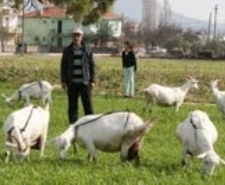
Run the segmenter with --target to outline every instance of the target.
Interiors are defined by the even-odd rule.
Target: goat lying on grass
[[[99,114],[93,115],[88,115],[81,118],[74,124],[72,125],[64,132],[59,136],[49,141],[50,143],[54,142],[59,151],[60,157],[63,158],[66,156],[66,152],[73,142],[76,142],[80,147],[88,149],[88,156],[90,160],[96,160],[96,149],[106,152],[120,152],[121,160],[131,160],[135,159],[138,163],[139,159],[138,153],[140,149],[140,143],[148,129],[154,125],[150,122],[143,122],[143,120],[134,113],[130,112],[116,112],[114,113]]]
[[[202,171],[203,173],[208,175],[212,175],[215,167],[220,163],[225,164],[224,160],[221,159],[214,150],[213,145],[216,142],[218,135],[216,128],[206,113],[199,110],[195,110],[195,111],[190,112],[187,118],[181,123],[177,126],[176,133],[177,137],[178,137],[182,144],[182,164],[185,165],[186,163],[186,155],[189,154],[193,156],[197,156],[197,157],[202,159]]]
[[[5,145],[6,155],[5,162],[9,162],[10,153],[11,149],[13,152],[14,160],[18,161],[20,158],[21,162],[25,157],[29,157],[31,147],[32,148],[40,150],[41,157],[44,153],[45,144],[47,136],[49,121],[50,118],[49,113],[49,100],[47,100],[45,108],[37,107],[31,105],[15,111],[9,115],[5,122],[3,126],[3,130],[5,138]]]
[[[150,112],[153,111],[154,106],[158,104],[159,105],[164,105],[173,106],[175,107],[175,111],[178,112],[179,109],[183,102],[188,91],[192,88],[198,89],[198,81],[192,77],[188,77],[190,78],[186,81],[186,83],[179,87],[168,87],[157,84],[153,84],[151,85],[145,89],[143,89],[143,91],[145,94],[146,104],[143,108],[143,110],[144,112],[149,104],[151,104]]]
[[[16,100],[24,99],[25,101],[25,106],[31,105],[30,104],[30,98],[41,98],[43,102],[43,106],[48,98],[51,102],[51,94],[53,90],[57,88],[61,88],[61,86],[57,85],[51,85],[49,82],[45,81],[34,81],[36,82],[28,83],[24,84],[17,89],[10,97],[8,97],[4,94],[2,94],[2,95],[4,99],[5,103],[9,104],[13,101],[18,101]]]
[[[210,86],[212,90],[213,94],[213,98],[216,105],[218,109],[222,112],[224,120],[225,118],[225,91],[222,91],[218,89],[218,84],[219,80],[217,79],[215,80],[210,82]]]

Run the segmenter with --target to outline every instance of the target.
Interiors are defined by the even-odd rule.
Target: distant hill
[[[136,22],[141,22],[142,17],[142,13],[141,9],[142,9],[141,1],[135,0],[128,0],[132,2],[128,4],[125,1],[119,0],[115,3],[114,7],[114,11],[119,14],[124,14],[129,17],[133,20],[138,21]],[[208,20],[203,21],[179,14],[175,12],[173,12],[172,15],[172,22],[176,24],[177,25],[179,25],[184,28],[190,28],[196,30],[203,30],[207,31],[208,29]],[[217,24],[217,28],[218,32],[220,32],[225,33],[225,23],[223,24],[219,23],[221,24]],[[160,15],[161,4],[158,4],[159,11],[158,11]],[[211,29],[213,32],[213,22],[214,20],[212,18],[212,25]],[[133,6],[134,4],[135,8],[133,8]],[[132,7],[131,4],[133,4]]]
[[[190,28],[196,30],[208,30],[208,21],[205,21],[199,20],[185,16],[181,14],[175,13],[173,11],[172,16],[172,22],[184,28]],[[223,24],[219,23],[221,24],[217,24],[217,31],[221,33],[225,33],[225,23]],[[211,28],[212,32],[214,28],[214,21],[212,18]]]

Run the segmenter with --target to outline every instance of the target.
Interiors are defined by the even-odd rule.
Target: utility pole
[[[22,36],[21,34],[22,37],[21,38],[22,50],[21,54],[23,55],[25,51],[24,39],[24,35],[25,31],[24,32],[25,26],[25,20],[24,22],[25,16],[25,0],[24,0],[22,6]]]
[[[207,40],[209,41],[210,40],[211,30],[211,25],[212,17],[212,13],[210,12],[208,25],[208,29]]]
[[[214,10],[214,40],[216,40],[217,34],[217,14],[218,10],[218,6],[216,3]]]
[[[4,42],[3,27],[3,0],[0,0],[0,33],[1,47],[1,52],[4,52]]]

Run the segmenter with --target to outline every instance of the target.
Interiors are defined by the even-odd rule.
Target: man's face
[[[82,42],[83,35],[79,33],[74,33],[72,34],[73,42],[78,45],[81,44],[81,40]]]

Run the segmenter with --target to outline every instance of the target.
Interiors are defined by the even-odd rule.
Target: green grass
[[[136,113],[145,120],[151,117],[155,118],[156,124],[147,135],[141,153],[141,166],[135,166],[129,163],[120,163],[119,154],[107,154],[98,151],[98,163],[89,163],[86,159],[87,152],[78,147],[78,153],[74,155],[71,147],[66,160],[59,160],[56,149],[52,146],[46,146],[45,157],[40,160],[38,151],[32,151],[30,162],[25,161],[21,164],[17,164],[11,160],[8,165],[3,162],[3,136],[1,132],[0,137],[0,147],[1,151],[0,170],[0,181],[1,185],[6,184],[39,184],[95,184],[99,185],[104,184],[125,184],[129,185],[160,184],[221,184],[225,181],[224,167],[220,166],[216,169],[214,174],[211,178],[201,179],[200,173],[201,163],[199,159],[194,159],[192,166],[188,165],[186,169],[182,169],[180,164],[181,150],[180,145],[174,134],[177,124],[185,119],[189,111],[196,109],[200,109],[207,112],[217,127],[219,134],[219,138],[215,145],[215,149],[221,156],[225,158],[225,150],[223,142],[225,140],[224,121],[220,113],[215,106],[204,104],[211,101],[210,92],[206,87],[201,87],[199,91],[194,91],[190,92],[187,101],[197,101],[200,96],[202,104],[183,104],[179,113],[175,113],[172,107],[157,107],[154,111],[152,115],[142,113],[143,100],[143,96],[138,93],[139,89],[153,82],[175,85],[183,83],[184,79],[187,74],[192,74],[201,79],[202,85],[213,77],[223,78],[225,75],[221,69],[225,67],[223,62],[188,61],[152,60],[139,60],[138,67],[138,72],[136,77],[137,87],[137,96],[133,99],[125,99],[121,98],[122,87],[121,64],[119,58],[97,58],[97,84],[94,94],[93,100],[96,113],[102,113],[113,110],[117,111],[129,109]],[[40,78],[59,83],[58,77],[59,67],[59,58],[55,57],[28,56],[24,58],[11,58],[11,57],[0,59],[0,93],[11,94],[19,84]],[[66,94],[61,90],[56,90],[53,94],[53,104],[51,108],[51,118],[48,136],[49,139],[63,132],[68,127],[67,116],[67,103]],[[2,124],[8,115],[13,111],[23,105],[20,101],[11,107],[7,107],[2,103],[0,106],[0,120]],[[83,113],[82,108],[80,104],[80,117]],[[221,83],[221,89],[225,85]],[[104,91],[106,95],[101,95]],[[33,101],[39,104],[39,101]]]

